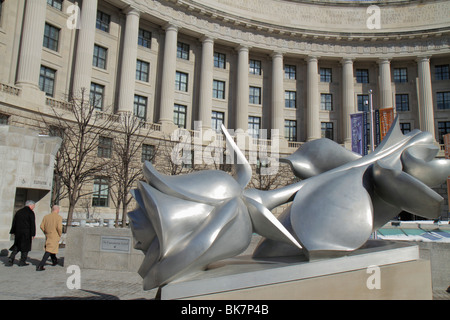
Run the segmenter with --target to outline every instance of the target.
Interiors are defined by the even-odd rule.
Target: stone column
[[[173,124],[174,97],[175,83],[176,65],[177,43],[178,27],[173,24],[168,24],[165,29],[166,30],[164,51],[162,71],[161,99],[160,108],[160,115],[159,122],[162,124]]]
[[[434,122],[433,101],[433,97],[431,80],[430,65],[430,61],[428,55],[424,57],[420,57],[416,60],[418,63],[418,94],[419,104],[420,126],[420,130],[430,132],[435,140],[435,127]]]
[[[318,85],[318,58],[314,56],[311,56],[306,59],[307,63],[307,102],[306,106],[307,122],[307,141],[321,138],[320,110],[320,99]]]
[[[20,52],[18,62],[17,80],[16,83],[18,86],[30,88],[38,90],[43,42],[44,31],[45,27],[45,21],[47,4],[45,0],[27,0],[26,2],[23,23],[23,27]]]
[[[353,58],[345,58],[341,61],[342,67],[342,120],[343,134],[344,144],[351,147],[352,138],[351,127],[351,114],[356,112],[355,111],[354,79],[353,64]]]
[[[78,31],[77,48],[75,56],[75,63],[73,80],[72,93],[75,97],[80,96],[83,88],[84,90],[85,99],[89,97],[92,71],[93,54],[94,48],[96,28],[97,4],[97,0],[83,0],[81,11],[81,26]]]
[[[236,103],[236,130],[241,129],[245,131],[248,129],[248,115],[249,93],[249,83],[248,79],[249,75],[249,48],[245,46],[239,46],[237,50],[238,50],[238,61],[237,80]]]
[[[379,60],[378,65],[379,63],[379,77],[380,99],[380,108],[389,108],[393,107],[392,91],[391,82],[391,78],[390,59],[384,58]]]
[[[284,137],[284,90],[283,81],[284,77],[283,58],[283,54],[279,52],[274,52],[272,55],[272,120],[272,129],[278,129],[279,135],[280,137]]]
[[[199,109],[199,119],[202,123],[202,128],[206,129],[211,128],[212,106],[213,69],[214,55],[214,39],[205,35],[201,40],[203,44],[202,49],[201,71],[200,78],[200,86]]]
[[[137,49],[138,43],[139,21],[140,12],[130,6],[126,11],[126,22],[124,38],[123,54],[121,64],[121,72],[119,92],[118,112],[133,112],[134,98],[135,89],[136,71]]]

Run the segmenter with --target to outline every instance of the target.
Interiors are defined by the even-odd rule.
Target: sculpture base
[[[300,299],[432,299],[431,270],[429,260],[419,260],[419,246],[406,243],[370,240],[364,247],[340,258],[319,260],[308,262],[305,257],[285,257],[254,260],[247,256],[243,256],[218,262],[209,266],[209,269],[187,280],[172,283],[160,288],[157,297],[163,300],[174,299],[201,299],[252,300],[279,299],[283,300]]]

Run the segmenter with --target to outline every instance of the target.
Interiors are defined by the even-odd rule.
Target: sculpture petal
[[[412,176],[402,171],[391,168],[381,160],[373,164],[373,175],[375,188],[375,192],[388,203],[402,210],[409,212],[413,214],[432,219],[438,218],[441,212],[441,208],[444,199],[425,184]]]
[[[302,179],[309,178],[340,166],[347,163],[361,158],[361,156],[351,151],[347,150],[332,140],[326,139],[318,139],[306,143],[290,156],[280,159],[280,162],[285,162],[291,165],[293,171],[296,176]]]
[[[332,256],[336,253],[352,251],[363,245],[369,237],[372,231],[373,212],[370,196],[362,184],[365,168],[353,168],[349,170],[319,175],[308,182],[295,197],[291,209],[291,219],[292,227],[310,260],[324,256]]]

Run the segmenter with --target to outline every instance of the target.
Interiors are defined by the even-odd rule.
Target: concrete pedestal
[[[243,256],[222,261],[211,265],[209,269],[185,281],[174,282],[160,288],[158,295],[160,299],[206,299],[249,300],[280,299],[284,300],[293,299],[432,299],[431,271],[429,260],[419,260],[419,246],[406,243],[400,243],[381,241],[369,241],[364,247],[343,257],[309,262],[303,257],[290,257],[262,260],[256,260]]]

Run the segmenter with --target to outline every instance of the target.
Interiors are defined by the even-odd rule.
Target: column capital
[[[318,61],[320,57],[320,56],[315,55],[311,55],[307,57],[304,60],[309,63],[310,62],[318,62]]]
[[[235,48],[235,50],[239,52],[242,51],[247,51],[247,52],[249,51],[251,47],[245,44],[238,44]]]
[[[215,43],[213,42],[217,39],[209,35],[204,35],[199,38],[199,40],[203,43],[209,42],[211,43]]]
[[[140,10],[137,10],[139,9],[133,7],[133,6],[130,5],[128,6],[122,10],[124,14],[129,15],[136,15],[134,16],[140,17]]]
[[[163,27],[163,28],[166,32],[169,31],[173,31],[178,32],[179,28],[179,27],[176,23],[170,22],[166,23]]]
[[[277,50],[279,51],[272,51],[274,52],[270,53],[270,57],[273,59],[274,58],[283,58],[285,53],[286,52],[281,51]]]
[[[379,58],[377,61],[377,62],[379,65],[384,64],[390,64],[390,63],[392,59],[392,57],[381,57],[383,58]]]
[[[353,64],[354,60],[356,60],[356,58],[354,57],[342,57],[342,60],[341,58],[340,62],[342,65],[349,64]]]
[[[417,62],[429,62],[429,61],[431,57],[430,55],[422,55],[418,56],[415,60]]]

